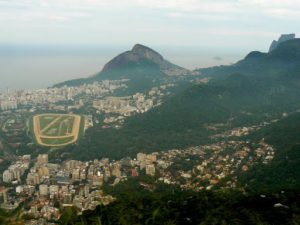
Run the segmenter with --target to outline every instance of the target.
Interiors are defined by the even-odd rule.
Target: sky
[[[113,55],[129,49],[136,43],[144,44],[157,50],[172,61],[188,68],[203,67],[214,65],[232,63],[253,50],[267,51],[272,40],[278,38],[281,33],[296,33],[300,23],[300,0],[294,0],[111,0],[107,1],[101,0],[0,0],[0,54],[3,65],[7,59],[5,54],[13,49],[21,52],[25,56],[40,49],[49,53],[48,49],[57,49],[50,53],[60,58],[64,48],[72,56],[72,48],[77,49],[76,54],[83,58],[82,49],[95,49],[88,54],[93,62],[99,59],[98,67],[94,63],[90,71],[85,67],[90,66],[91,61],[80,61],[83,69],[78,68],[76,75],[95,72],[101,68]],[[25,72],[30,73],[31,67],[22,60],[22,64],[10,63],[11,67],[5,69],[10,78],[13,74]],[[69,69],[67,61],[65,69],[59,73],[60,80],[64,70],[68,77],[74,72]],[[113,49],[106,54],[107,58],[103,56],[107,48]],[[101,51],[101,56],[95,57],[96,50]],[[59,61],[62,69],[64,67],[63,61]],[[16,57],[9,54],[10,60]],[[57,60],[52,62],[54,67]],[[47,59],[43,64],[47,65]],[[0,76],[3,76],[0,68]]]
[[[159,45],[202,46],[223,47],[262,48],[281,33],[295,32],[300,22],[300,0],[294,0],[160,0],[111,0],[107,1],[99,0],[0,0],[0,26],[1,30],[0,43],[37,44],[63,44],[129,45],[138,42],[159,46]]]

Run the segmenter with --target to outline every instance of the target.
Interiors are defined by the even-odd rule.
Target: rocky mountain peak
[[[292,33],[293,34],[282,34],[278,40],[276,41],[277,40],[273,40],[269,49],[269,53],[270,52],[276,49],[280,43],[281,44],[283,42],[290,40],[295,39],[296,35]]]
[[[137,45],[134,45],[130,53],[137,54],[139,57],[148,59],[153,61],[157,63],[158,63],[163,60],[163,58],[159,53],[148,47],[140,44],[135,44]]]
[[[158,68],[161,72],[167,75],[184,75],[189,73],[189,71],[183,68],[173,64],[168,61],[164,59],[162,55],[150,48],[141,44],[135,44],[132,49],[121,54],[114,58],[105,65],[101,73],[106,73],[112,71],[119,70],[128,69],[129,67],[137,69],[144,69],[146,65],[148,70],[151,64],[154,70]]]
[[[138,44],[136,44],[133,46],[131,51],[133,52],[148,51],[153,51],[154,53],[154,50],[144,45],[140,44],[136,43]]]

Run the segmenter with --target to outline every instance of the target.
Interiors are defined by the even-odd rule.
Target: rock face
[[[189,71],[183,68],[173,64],[163,58],[159,53],[155,51],[150,48],[140,44],[136,44],[132,49],[121,54],[114,58],[105,65],[101,73],[108,73],[112,71],[126,69],[130,67],[155,67],[165,74],[171,76],[173,76],[189,74]]]
[[[271,45],[269,49],[269,53],[270,52],[276,49],[280,43],[290,40],[295,39],[296,35],[294,34],[282,34],[278,40],[279,41],[273,40],[273,43],[272,41]]]

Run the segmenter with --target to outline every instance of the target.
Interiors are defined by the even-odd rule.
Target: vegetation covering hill
[[[242,60],[233,65],[227,66],[222,66],[200,69],[196,72],[201,72],[203,76],[220,76],[228,74],[237,73],[241,73],[246,75],[259,76],[272,76],[292,70],[299,67],[300,53],[300,39],[293,39],[281,43],[272,51],[268,53],[264,53],[256,51],[250,53]]]
[[[209,136],[233,127],[246,126],[259,123],[282,115],[282,113],[296,110],[300,107],[300,103],[297,98],[300,94],[299,83],[300,79],[297,76],[292,79],[288,76],[279,75],[273,77],[255,76],[257,77],[238,74],[234,74],[223,78],[216,79],[207,84],[195,85],[190,86],[169,99],[160,106],[146,113],[137,115],[127,119],[124,125],[121,129],[104,129],[100,126],[96,126],[88,130],[84,138],[79,143],[79,145],[71,149],[65,149],[71,156],[80,159],[92,159],[100,155],[115,158],[120,158],[126,156],[133,156],[139,152],[150,152],[178,148],[182,148],[206,143],[210,141]],[[215,131],[209,130],[207,126],[221,123],[219,130]]]
[[[80,216],[76,216],[76,210],[71,208],[66,209],[60,220],[60,224],[99,224],[103,225],[110,224],[170,224],[174,225],[178,224],[182,225],[195,224],[207,225],[216,224],[232,225],[247,224],[251,225],[262,224],[267,225],[296,224],[300,224],[300,192],[299,194],[300,176],[300,113],[295,113],[288,117],[283,119],[252,134],[246,138],[257,142],[263,138],[269,143],[275,146],[278,151],[275,158],[271,164],[265,165],[259,164],[247,173],[243,173],[239,178],[243,191],[235,190],[202,191],[197,193],[192,191],[183,191],[174,186],[169,186],[155,183],[150,179],[146,180],[143,178],[130,179],[126,182],[114,187],[106,186],[104,190],[107,193],[116,196],[117,200],[113,203],[107,206],[98,206],[95,211],[86,211]],[[152,192],[143,188],[142,183],[147,183],[155,189]]]
[[[203,191],[199,193],[183,191],[174,187],[163,185],[156,185],[157,189],[151,192],[143,189],[137,180],[131,180],[117,186],[112,190],[106,190],[107,192],[112,193],[117,197],[116,201],[107,206],[100,206],[94,211],[84,211],[82,216],[76,216],[76,210],[71,208],[67,208],[60,220],[60,224],[65,225],[77,224],[118,225],[140,225],[144,224],[161,225],[192,225],[196,224],[205,225],[215,225],[219,224],[230,225],[243,225],[247,224],[251,225],[264,224],[280,225],[285,224],[300,224],[300,219],[299,215],[300,211],[300,196],[297,192],[289,191],[283,194],[276,193],[271,194],[264,198],[255,193],[247,194],[237,191],[220,191],[216,192],[208,191]],[[282,204],[282,207],[274,207],[277,203]]]
[[[251,52],[246,58],[234,65],[201,70],[204,75],[215,77],[207,84],[193,84],[169,99],[162,105],[146,113],[129,118],[121,129],[103,129],[99,126],[90,129],[85,137],[77,146],[62,151],[63,155],[81,160],[107,156],[111,158],[120,158],[126,156],[134,156],[138,151],[150,152],[203,144],[211,141],[210,135],[230,129],[234,127],[247,126],[282,117],[283,113],[294,112],[300,108],[300,39],[295,39],[280,43],[271,53]],[[238,178],[239,186],[237,190],[202,191],[198,193],[180,190],[173,186],[166,186],[147,180],[148,185],[155,188],[150,191],[144,189],[138,179],[131,179],[114,187],[106,187],[104,191],[117,197],[115,202],[107,206],[100,206],[94,211],[85,212],[79,217],[75,216],[76,211],[71,208],[67,209],[60,220],[61,224],[214,224],[300,224],[300,195],[299,191],[300,181],[300,112],[291,115],[259,130],[244,138],[255,143],[263,139],[276,148],[274,160],[268,164],[256,164],[247,172],[241,173]],[[219,129],[215,130],[209,129],[210,125],[214,125]]]
[[[267,191],[273,190],[275,191],[289,189],[297,189],[300,185],[300,113],[296,113],[276,123],[262,129],[247,137],[255,141],[263,139],[270,144],[276,147],[277,151],[274,159],[269,165],[258,165],[252,168],[249,172],[244,174],[241,177],[241,182],[243,185],[247,185],[252,189],[257,189]]]

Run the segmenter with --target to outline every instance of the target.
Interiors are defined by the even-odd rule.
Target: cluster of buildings
[[[125,116],[129,116],[135,112],[136,110],[136,108],[130,105],[131,99],[131,97],[113,97],[111,96],[104,99],[94,100],[93,103],[93,107],[103,113],[116,113]]]
[[[39,219],[52,220],[57,220],[60,216],[61,209],[68,206],[74,206],[80,211],[91,209],[95,209],[97,205],[101,204],[108,205],[116,199],[113,196],[105,195],[102,190],[103,185],[116,185],[120,182],[125,181],[130,177],[137,177],[143,175],[153,176],[159,182],[178,185],[183,189],[191,189],[195,190],[210,189],[217,185],[224,179],[227,179],[224,188],[229,188],[236,187],[237,173],[246,171],[257,162],[268,163],[274,158],[274,148],[266,143],[262,140],[254,149],[249,142],[243,141],[225,141],[208,145],[192,147],[180,150],[176,149],[148,154],[142,153],[138,153],[135,159],[126,157],[116,161],[105,158],[85,162],[76,160],[68,160],[61,164],[57,164],[49,163],[47,154],[40,154],[34,162],[29,155],[24,155],[17,161],[11,165],[3,174],[3,182],[9,184],[8,188],[0,187],[0,201],[2,208],[15,208],[22,202],[26,202],[28,210],[23,212],[36,221]]]
[[[23,210],[24,215],[31,219],[30,224],[40,224],[60,219],[62,208],[74,205],[79,211],[93,209],[100,204],[107,205],[114,201],[115,197],[102,193],[103,185],[116,185],[120,182],[126,181],[128,177],[137,177],[143,175],[152,176],[159,182],[178,185],[183,189],[191,189],[196,190],[211,189],[226,179],[226,183],[221,185],[230,188],[237,186],[237,173],[246,171],[257,162],[266,164],[273,160],[275,149],[262,140],[255,146],[246,141],[231,141],[227,140],[208,145],[192,147],[185,149],[174,149],[167,151],[148,154],[138,153],[135,159],[128,157],[116,161],[105,158],[85,162],[76,160],[68,160],[61,164],[50,163],[47,154],[41,154],[35,159],[31,159],[31,155],[23,155],[16,160],[3,172],[2,177],[3,186],[0,186],[0,208],[7,209],[15,209],[23,202],[27,210]],[[0,94],[0,109],[4,111],[27,105],[37,107],[45,104],[52,105],[55,110],[66,110],[66,105],[59,102],[71,101],[75,103],[67,109],[78,109],[84,105],[82,96],[90,96],[91,101],[98,114],[104,114],[104,123],[109,124],[113,123],[122,124],[125,118],[134,114],[146,112],[152,108],[161,104],[162,98],[170,94],[169,90],[174,84],[163,85],[153,88],[146,93],[137,93],[131,96],[123,97],[111,96],[115,91],[121,88],[126,88],[127,79],[117,81],[102,81],[75,87],[50,88],[33,91],[22,91]],[[212,138],[240,137],[276,121],[267,122],[256,126],[236,128],[214,136]],[[17,120],[10,122],[10,117],[3,112],[0,116],[0,123],[3,131],[10,135],[10,129],[16,134],[19,125],[17,113],[13,114]],[[99,120],[90,115],[85,117],[85,129],[93,126],[93,122]],[[207,129],[218,130],[218,124]]]
[[[40,219],[51,220],[59,220],[61,209],[70,206],[74,206],[80,211],[95,209],[98,204],[106,205],[116,200],[112,196],[103,194],[102,187],[105,183],[115,185],[131,176],[135,177],[139,176],[140,171],[145,171],[145,175],[156,176],[155,162],[157,161],[157,153],[147,155],[140,152],[134,160],[128,157],[122,159],[118,161],[111,161],[107,158],[85,162],[74,160],[69,160],[61,164],[57,164],[49,163],[47,154],[39,154],[36,160],[31,160],[30,155],[25,155],[11,165],[3,174],[2,180],[5,186],[0,187],[0,207],[6,209],[16,209],[23,201],[29,210],[22,212],[36,221]]]
[[[172,150],[159,153],[159,159],[157,162],[157,169],[160,176],[159,180],[165,183],[178,185],[183,189],[191,189],[195,190],[210,189],[219,184],[225,178],[229,181],[222,187],[227,188],[232,188],[236,187],[237,175],[240,172],[245,172],[256,163],[264,163],[266,164],[273,160],[275,151],[273,147],[266,143],[262,140],[257,147],[254,148],[248,141],[225,141],[208,145],[193,147],[183,150]],[[189,166],[185,166],[185,161]],[[176,168],[175,168],[171,165],[176,165]],[[182,165],[181,168],[177,165]]]
[[[18,108],[18,103],[16,99],[1,99],[0,102],[0,109],[1,111],[14,110]]]
[[[76,98],[78,101],[73,107],[77,108],[81,106],[80,96],[84,96],[101,97],[112,94],[116,90],[122,88],[127,88],[126,84],[127,80],[105,80],[103,81],[95,82],[91,84],[85,84],[80,86],[70,87],[65,86],[61,87],[54,88],[50,88],[35,90],[13,91],[9,91],[5,93],[0,93],[0,109],[3,111],[17,109],[18,106],[35,106],[49,104],[53,104],[61,102],[74,101]],[[56,110],[65,110],[65,104],[60,106],[56,105]]]
[[[171,93],[167,90],[175,85],[173,84],[166,85],[162,85],[158,87],[153,88],[146,93],[137,93],[131,96],[121,97],[109,96],[102,99],[98,99],[93,101],[93,106],[99,114],[105,114],[107,115],[104,121],[106,124],[118,122],[122,123],[125,117],[127,117],[137,113],[144,113],[150,110],[150,109],[159,105],[162,103],[162,98],[170,94]]]
[[[34,90],[12,91],[8,91],[5,93],[0,93],[0,111],[4,111],[2,113],[10,112],[11,110],[15,110],[14,113],[18,112],[14,109],[26,110],[30,113],[34,113],[36,111],[57,111],[72,112],[79,110],[92,109],[88,106],[92,106],[93,110],[94,119],[88,119],[85,125],[86,128],[93,126],[93,123],[104,123],[103,128],[113,125],[117,128],[121,126],[126,118],[138,113],[144,113],[161,104],[164,97],[171,94],[170,89],[176,85],[171,83],[154,87],[145,93],[136,93],[130,96],[120,97],[116,96],[116,91],[125,90],[129,87],[125,84],[129,81],[125,79],[122,80],[105,80],[79,86],[70,87],[66,86]],[[90,110],[88,114],[92,114]]]
[[[31,156],[29,155],[23,155],[19,161],[17,161],[8,167],[8,169],[3,172],[3,181],[4,183],[8,183],[17,184],[21,182],[21,178],[25,172],[29,167]]]
[[[18,160],[10,165],[7,170],[4,171],[2,175],[2,180],[5,185],[6,186],[0,186],[0,208],[7,210],[12,210],[17,208],[24,199],[19,197],[14,193],[17,193],[18,189],[17,187],[15,191],[11,186],[15,186],[22,183],[22,179],[25,172],[29,169],[31,160],[31,156],[29,155],[25,155],[21,157]]]
[[[279,119],[273,119],[267,122],[266,121],[261,123],[257,125],[253,125],[248,127],[239,127],[229,130],[225,131],[225,132],[214,135],[210,138],[220,138],[239,137],[246,136],[252,132],[256,131],[271,124],[275,123],[279,121]],[[217,130],[221,127],[226,125],[224,124],[217,124],[213,125],[207,126],[207,129],[212,130]],[[282,117],[286,117],[287,113],[283,113]]]

